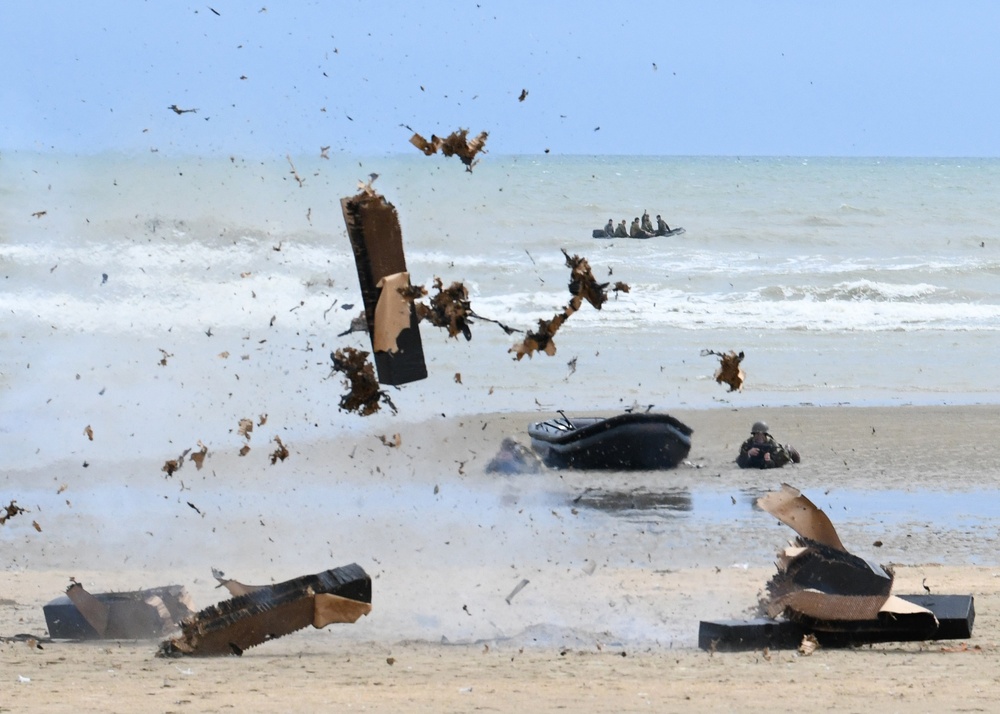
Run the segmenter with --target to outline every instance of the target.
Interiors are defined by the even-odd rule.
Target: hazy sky
[[[0,150],[39,149],[77,152],[110,149],[188,154],[278,155],[315,152],[377,154],[417,151],[408,142],[412,132],[443,135],[459,128],[488,132],[490,153],[722,155],[1000,156],[1000,1],[945,2],[854,0],[627,2],[342,0],[306,1],[160,0],[7,2],[0,5]],[[176,115],[169,105],[198,111]]]

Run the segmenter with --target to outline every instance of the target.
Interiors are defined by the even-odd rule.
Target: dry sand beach
[[[341,711],[551,711],[574,708],[591,711],[782,710],[812,705],[842,711],[991,710],[997,697],[1000,591],[997,558],[998,407],[808,407],[671,411],[695,429],[690,463],[665,473],[554,472],[509,476],[483,473],[504,435],[527,442],[523,428],[539,414],[494,414],[439,418],[420,423],[384,419],[325,441],[289,445],[291,456],[273,467],[215,448],[199,472],[189,465],[169,479],[159,472],[160,463],[74,464],[8,473],[6,494],[28,510],[0,527],[7,559],[0,580],[0,711]],[[850,551],[896,568],[896,593],[936,592],[974,595],[977,617],[970,641],[896,643],[841,650],[710,653],[697,649],[698,621],[746,616],[773,570],[772,555],[795,534],[753,505],[755,498],[786,480],[827,511]],[[157,641],[27,642],[9,638],[20,634],[47,635],[42,608],[75,578],[94,593],[183,583],[199,608],[225,598],[210,576],[213,565],[244,582],[273,582],[349,563],[360,563],[373,578],[373,613],[354,624],[308,629],[249,650],[241,657],[166,659],[154,657]],[[766,418],[779,441],[793,443],[804,456],[801,464],[767,472],[738,470],[731,462],[752,420]],[[376,474],[388,492],[366,496],[362,486]],[[291,496],[266,495],[277,478]],[[18,493],[53,493],[51,503]],[[515,585],[526,578],[530,584],[506,602]],[[148,498],[158,504],[147,511],[135,506]]]

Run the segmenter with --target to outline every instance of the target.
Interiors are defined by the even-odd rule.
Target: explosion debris
[[[199,440],[197,445],[201,448],[199,450],[190,454],[190,460],[194,462],[198,471],[203,467],[204,460],[208,451],[208,447],[206,446]]]
[[[571,257],[563,250],[567,267],[571,267],[571,275],[568,287],[572,297],[562,312],[556,315],[550,320],[538,320],[539,328],[536,332],[529,332],[524,340],[510,348],[509,352],[514,352],[517,360],[526,355],[531,357],[535,351],[541,351],[551,356],[557,353],[553,337],[565,321],[581,307],[584,299],[599,311],[608,297],[606,290],[608,283],[599,283],[594,276],[587,260],[575,255]],[[615,285],[615,290],[625,292],[629,291],[629,286],[620,282]]]
[[[165,462],[161,469],[162,472],[166,473],[167,477],[171,477],[177,471],[182,467],[182,459],[172,459]]]
[[[352,318],[348,329],[337,334],[338,337],[342,337],[355,332],[368,332],[368,327],[366,315],[363,311],[357,317]]]
[[[699,646],[732,649],[758,648],[764,645],[789,648],[805,646],[809,654],[816,648],[811,645],[840,646],[877,642],[961,638],[970,637],[975,615],[972,596],[923,594],[898,596],[892,594],[894,574],[891,568],[874,563],[847,552],[828,517],[797,489],[783,483],[781,491],[769,493],[757,500],[759,507],[796,531],[798,536],[793,543],[778,554],[777,572],[768,583],[759,603],[760,619],[744,621],[701,622]]]
[[[348,347],[336,351],[331,354],[334,370],[343,373],[347,379],[349,392],[341,397],[339,407],[348,412],[355,412],[362,416],[367,416],[379,411],[381,403],[385,403],[395,414],[396,408],[388,394],[379,388],[379,383],[375,376],[374,369],[367,359],[369,353]]]
[[[342,210],[353,250],[378,377],[382,384],[398,385],[426,378],[427,373],[414,304],[398,291],[410,287],[403,249],[401,229],[395,207],[372,189],[370,182],[362,185],[360,193],[352,197],[341,199]]]
[[[379,435],[379,438],[383,445],[392,448],[397,448],[401,446],[401,436],[399,433],[395,433],[391,438],[384,435]]]
[[[271,464],[273,465],[279,460],[283,462],[289,455],[289,451],[278,436],[275,436],[273,440],[277,444],[277,448],[271,453],[270,460]]]
[[[507,596],[505,600],[509,606],[512,600],[523,588],[529,584],[529,579],[522,579]]]
[[[729,385],[729,392],[736,391],[741,391],[745,378],[745,374],[740,365],[745,353],[741,350],[738,354],[734,351],[722,353],[707,349],[702,349],[700,356],[714,355],[720,357],[720,366],[714,376],[717,383],[724,383]]]
[[[304,186],[304,179],[301,178],[296,169],[290,155],[286,154],[286,158],[291,168],[290,172],[293,177],[297,182],[300,188]],[[280,244],[278,249],[280,250]]]
[[[15,516],[27,512],[25,509],[16,505],[16,501],[11,500],[9,505],[2,507],[3,512],[0,516],[0,525],[5,524],[7,520]]]
[[[334,369],[347,374],[351,389],[341,400],[341,408],[367,415],[379,410],[379,402],[392,403],[378,388],[379,383],[398,385],[425,378],[427,374],[418,325],[423,320],[448,330],[449,337],[456,338],[460,334],[470,341],[472,319],[495,322],[508,334],[520,331],[473,313],[467,288],[460,282],[454,282],[446,289],[440,277],[434,277],[435,294],[427,304],[419,300],[428,294],[424,287],[411,285],[403,254],[401,230],[395,208],[374,190],[372,183],[379,175],[371,174],[368,183],[359,182],[359,194],[340,200],[354,254],[365,310],[342,336],[354,331],[364,319],[371,342],[378,379],[366,366],[365,358],[349,348],[332,353]],[[584,299],[599,310],[608,297],[608,284],[597,281],[587,260],[562,250],[571,273],[568,287],[572,297],[568,305],[551,320],[539,320],[539,329],[511,348],[518,360],[537,351],[555,354],[554,336],[565,320],[582,306]],[[615,292],[629,292],[629,285],[619,281],[612,287]],[[461,384],[461,376],[457,374],[454,381]],[[417,146],[428,146],[421,138]]]
[[[483,148],[488,136],[487,132],[482,132],[472,140],[467,140],[468,129],[459,129],[444,139],[433,134],[429,142],[418,133],[414,133],[410,140],[412,144],[422,151],[425,155],[429,156],[439,151],[447,157],[455,155],[459,157],[466,166],[466,171],[471,172],[473,167],[479,161],[474,157],[481,151],[486,152]]]
[[[416,313],[419,320],[427,320],[434,326],[447,328],[449,337],[455,338],[460,332],[468,342],[472,337],[468,319],[474,315],[472,311],[467,288],[461,282],[453,282],[447,289],[443,289],[443,281],[435,276],[433,287],[438,292],[431,298],[429,306],[422,303],[415,303]],[[421,288],[421,296],[426,295],[426,291]]]
[[[72,581],[64,596],[55,599],[42,607],[49,632],[52,638],[77,640],[96,639],[147,639],[161,637],[175,629],[182,619],[194,614],[194,606],[184,586],[172,585],[137,591],[91,594],[78,582]]]
[[[371,611],[371,578],[357,563],[312,575],[300,577],[273,585],[259,586],[246,586],[231,580],[224,580],[221,572],[213,570],[222,585],[239,592],[238,596],[209,607],[181,622],[182,636],[162,641],[157,656],[210,655],[242,654],[246,649],[291,633],[310,625],[318,629],[334,623],[352,623]]]

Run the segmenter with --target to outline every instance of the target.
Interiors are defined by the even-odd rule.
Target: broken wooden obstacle
[[[759,603],[762,614],[774,618],[783,616],[791,620],[807,622],[876,620],[885,612],[899,616],[930,615],[926,610],[915,614],[913,605],[891,595],[894,576],[892,569],[863,559],[847,551],[829,518],[796,488],[784,483],[780,491],[768,493],[757,500],[758,506],[798,533],[793,543],[778,554],[777,572],[766,585],[766,595]]]
[[[761,618],[736,620],[701,621],[699,628],[698,646],[709,651],[739,651],[758,650],[766,647],[772,649],[797,649],[806,634],[813,634],[823,647],[844,647],[886,642],[967,639],[971,637],[975,617],[974,598],[970,595],[900,595],[900,599],[909,602],[931,614],[927,616],[919,612],[903,616],[885,613],[873,620],[811,621],[795,621],[784,619]]]
[[[73,582],[66,591],[66,595],[55,599],[42,607],[50,636],[55,639],[87,640],[92,639],[149,639],[161,637],[175,630],[183,619],[194,613],[195,609],[184,586],[173,585],[137,591],[90,594],[80,583]]]
[[[820,645],[841,646],[881,642],[965,638],[970,637],[974,620],[974,603],[971,595],[892,595],[894,574],[891,568],[868,561],[848,552],[827,515],[794,487],[784,483],[780,491],[769,493],[756,500],[759,507],[796,531],[798,536],[793,543],[778,554],[777,572],[769,581],[759,603],[760,619],[701,622],[698,646],[712,650],[796,647],[804,635],[813,635]]]
[[[161,642],[157,656],[203,656],[241,654],[247,649],[306,627],[322,628],[334,623],[352,623],[371,611],[371,578],[358,564],[351,564],[312,575],[304,576],[273,585],[247,586],[217,577],[232,592],[239,591],[243,594],[209,607],[181,622],[181,636]]]
[[[418,320],[412,300],[405,298],[398,290],[410,287],[403,249],[401,229],[395,207],[374,191],[368,184],[358,195],[341,199],[342,211],[353,250],[379,382],[383,384],[399,385],[427,378],[427,372],[418,325]]]

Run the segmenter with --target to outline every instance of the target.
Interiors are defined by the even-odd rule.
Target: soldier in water
[[[615,232],[615,227],[612,219],[610,217],[607,223],[604,228],[604,231],[607,237],[612,237]]]
[[[626,227],[626,223],[624,219],[622,219],[615,230],[614,235],[616,237],[629,237],[628,229]]]
[[[665,235],[671,230],[666,222],[662,219],[659,213],[656,218],[657,220],[657,226],[656,235],[660,236]]]
[[[752,425],[750,438],[742,443],[736,462],[740,468],[780,468],[790,462],[799,463],[800,459],[799,453],[792,447],[778,444],[769,433],[767,424],[762,421],[757,421]]]

